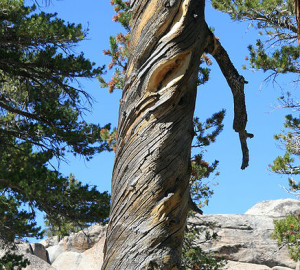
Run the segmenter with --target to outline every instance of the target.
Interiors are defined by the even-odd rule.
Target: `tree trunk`
[[[207,46],[211,46],[211,53],[217,55],[216,44],[205,22],[204,15],[205,0],[132,0],[132,28],[130,42],[128,66],[120,105],[117,148],[112,180],[112,195],[111,210],[105,246],[105,257],[102,269],[118,270],[145,269],[180,269],[182,243],[189,203],[189,189],[191,142],[194,134],[192,122],[196,97],[198,70],[200,58]],[[247,121],[245,116],[243,121]]]
[[[133,0],[132,26],[128,67],[123,94],[120,104],[117,150],[112,179],[112,198],[110,218],[105,249],[105,261],[102,269],[179,269],[183,236],[188,209],[191,143],[193,136],[193,127],[192,122],[196,97],[198,69],[200,58],[204,50],[208,33],[204,22],[204,0]]]

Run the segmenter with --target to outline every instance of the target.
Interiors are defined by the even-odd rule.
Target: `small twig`
[[[299,198],[300,196],[300,191],[298,192],[293,192],[289,190],[283,186],[279,185],[280,187],[288,193],[295,196]]]

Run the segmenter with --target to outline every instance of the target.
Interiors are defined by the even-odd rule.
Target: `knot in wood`
[[[167,1],[164,3],[164,7],[169,8],[170,8],[170,3],[171,2]]]
[[[166,0],[164,3],[164,7],[168,8],[172,8],[178,0]]]
[[[198,12],[196,8],[195,10],[192,11],[192,16],[196,21],[199,17],[199,10]]]
[[[238,81],[244,84],[248,84],[248,80],[247,82],[244,77],[241,75],[240,75],[238,79]]]

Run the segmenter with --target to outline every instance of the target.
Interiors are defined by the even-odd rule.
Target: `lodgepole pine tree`
[[[249,157],[246,139],[253,136],[245,131],[247,119],[244,94],[245,79],[237,73],[225,50],[209,29],[204,18],[205,0],[186,0],[178,1],[147,0],[141,1],[135,0],[130,2],[131,14],[131,27],[128,50],[128,61],[123,86],[123,93],[120,106],[116,153],[112,182],[112,202],[106,241],[104,251],[105,257],[102,269],[180,269],[182,244],[187,214],[190,207],[190,188],[189,184],[192,166],[190,161],[192,140],[194,135],[193,117],[197,87],[199,66],[203,53],[210,53],[217,61],[233,92],[235,109],[234,130],[239,133],[243,154],[242,170],[248,166]],[[111,84],[118,85],[115,79]]]
[[[82,54],[74,55],[72,48],[85,37],[86,33],[81,26],[65,22],[53,14],[38,12],[35,5],[26,7],[23,0],[0,0],[0,155],[0,235],[1,243],[10,244],[16,239],[22,239],[26,237],[40,237],[44,234],[36,222],[36,209],[46,214],[49,223],[58,226],[62,217],[64,222],[72,222],[77,225],[107,221],[109,211],[110,197],[107,192],[101,193],[94,186],[84,185],[80,182],[61,175],[51,164],[52,159],[64,160],[67,152],[84,157],[88,160],[96,154],[106,150],[111,150],[106,134],[110,128],[109,124],[103,127],[97,124],[89,124],[84,121],[83,113],[90,108],[91,98],[77,83],[77,78],[94,78],[102,72],[102,68],[97,67]],[[0,259],[0,268],[11,260],[11,253]]]

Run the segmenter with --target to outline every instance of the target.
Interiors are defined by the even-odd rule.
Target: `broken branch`
[[[190,194],[189,198],[189,202],[188,203],[190,210],[195,211],[195,212],[201,214],[199,215],[203,215],[203,211],[199,208],[193,200],[192,199]]]
[[[249,133],[245,130],[247,121],[247,114],[245,102],[244,85],[248,83],[238,72],[232,63],[226,51],[223,47],[219,41],[209,29],[210,34],[208,40],[207,50],[206,51],[212,55],[216,60],[232,92],[234,100],[234,115],[233,128],[239,135],[243,155],[243,159],[241,169],[245,169],[248,165],[249,161],[249,151],[247,145],[247,138],[251,138],[255,135]]]

